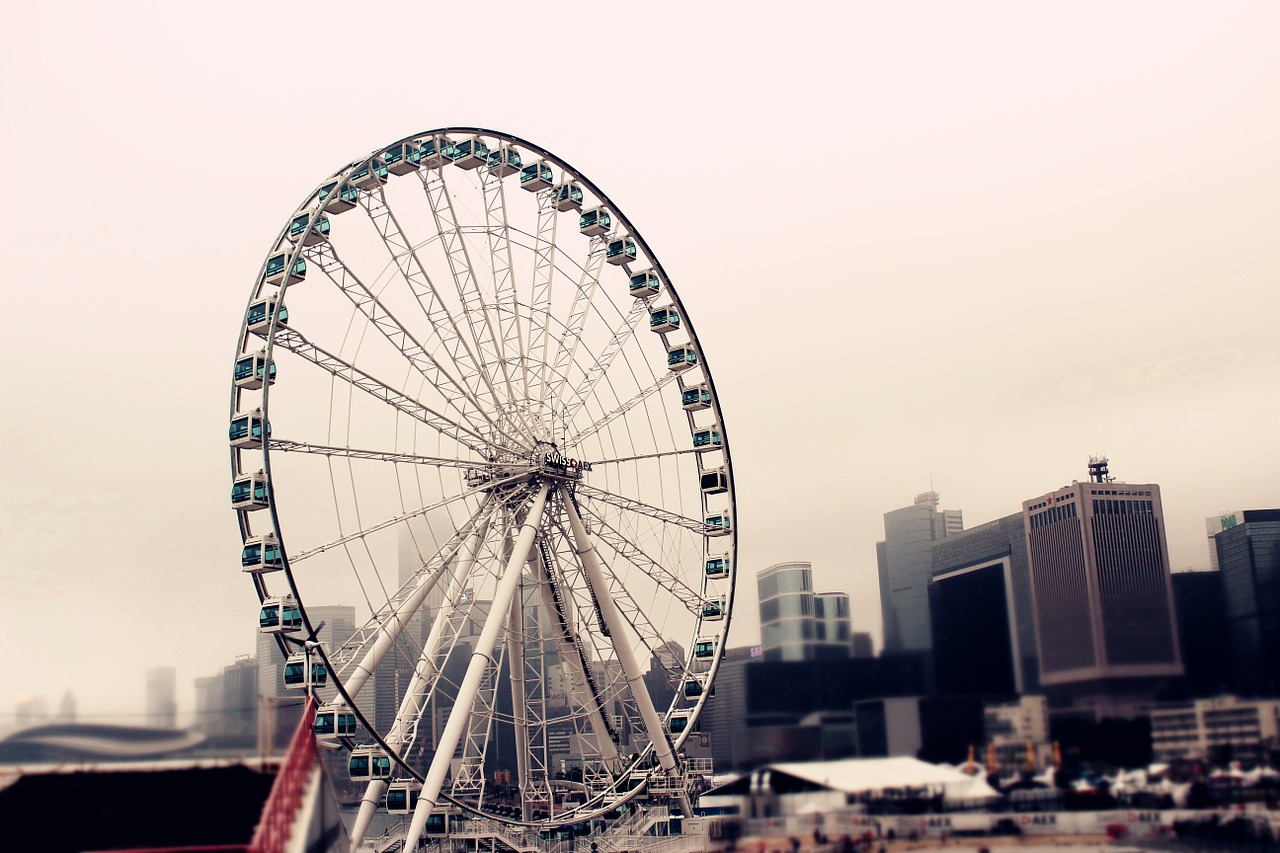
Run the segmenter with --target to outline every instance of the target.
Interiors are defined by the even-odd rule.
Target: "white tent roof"
[[[775,770],[848,794],[878,791],[891,788],[942,788],[946,799],[975,799],[997,797],[997,793],[981,779],[971,777],[956,769],[934,765],[909,757],[848,759],[821,762],[773,763],[767,769]]]

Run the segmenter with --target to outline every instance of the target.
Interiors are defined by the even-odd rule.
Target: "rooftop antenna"
[[[1110,476],[1109,471],[1109,459],[1104,455],[1091,455],[1089,458],[1088,468],[1091,482],[1101,484],[1114,482],[1114,477]]]

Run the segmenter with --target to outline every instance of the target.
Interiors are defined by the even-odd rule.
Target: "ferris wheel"
[[[317,694],[316,735],[348,750],[350,777],[367,786],[355,830],[357,842],[377,809],[408,816],[410,838],[468,812],[541,829],[613,814],[638,794],[684,799],[691,772],[686,741],[711,693],[733,609],[737,525],[728,441],[705,351],[667,274],[635,227],[600,189],[565,161],[523,139],[481,128],[445,128],[407,137],[350,163],[324,180],[286,220],[254,282],[238,339],[230,406],[232,497],[243,539],[242,564],[260,598],[259,629],[280,639],[285,685]],[[351,635],[325,634],[314,614],[324,605],[354,605]]]

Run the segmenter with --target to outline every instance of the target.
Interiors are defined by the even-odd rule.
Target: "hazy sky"
[[[754,572],[781,559],[811,559],[820,587],[852,592],[856,630],[880,631],[874,549],[885,513],[933,485],[970,527],[1019,509],[1022,500],[1084,477],[1088,454],[1106,452],[1119,479],[1162,484],[1173,568],[1208,567],[1203,518],[1224,509],[1280,505],[1280,379],[1280,3],[793,3],[765,8],[723,3],[404,5],[71,3],[3,5],[0,62],[0,153],[8,164],[0,226],[4,292],[0,510],[0,728],[22,695],[76,693],[82,713],[131,714],[142,707],[146,666],[176,665],[183,711],[191,709],[191,682],[253,649],[256,600],[236,561],[240,545],[227,494],[226,411],[239,322],[257,269],[285,218],[319,180],[350,159],[421,129],[470,123],[505,130],[555,151],[606,191],[638,226],[680,291],[714,374],[733,448],[739,505],[741,578],[732,645],[758,641]]]

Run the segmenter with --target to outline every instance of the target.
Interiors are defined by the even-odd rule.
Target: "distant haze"
[[[1022,500],[1085,477],[1089,453],[1107,453],[1119,479],[1161,484],[1174,569],[1208,566],[1203,518],[1224,509],[1279,506],[1280,294],[1280,5],[1273,3],[789,3],[778,16],[726,4],[681,4],[366,8],[327,3],[213,4],[5,4],[0,25],[10,35],[0,61],[0,149],[8,166],[0,222],[4,285],[0,503],[0,729],[11,723],[20,696],[41,696],[52,713],[70,688],[82,716],[141,721],[147,666],[177,667],[180,717],[193,707],[192,682],[253,651],[256,598],[239,568],[226,445],[229,378],[241,316],[256,272],[285,218],[322,178],[350,159],[421,129],[472,124],[505,130],[553,150],[604,189],[637,225],[678,288],[716,379],[736,467],[741,573],[731,644],[758,642],[754,572],[783,558],[812,560],[817,587],[851,592],[855,629],[880,634],[875,552],[884,514],[931,487],[972,526],[1018,510]]]

